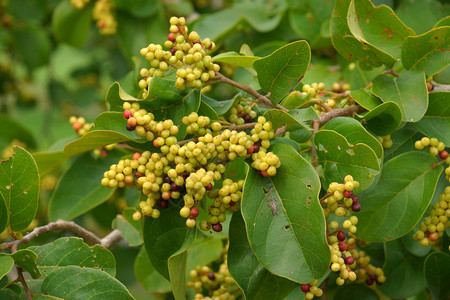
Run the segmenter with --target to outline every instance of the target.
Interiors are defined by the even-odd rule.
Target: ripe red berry
[[[191,217],[196,218],[198,217],[199,213],[199,209],[197,208],[192,208],[190,212]]]
[[[266,172],[268,171],[263,170],[263,172],[262,170],[260,174],[265,177],[269,177],[270,175]]]
[[[352,208],[353,211],[355,212],[359,212],[361,209],[361,204],[357,203],[353,203]]]
[[[222,230],[222,225],[219,223],[212,225],[212,229],[217,232],[221,232]]]
[[[135,130],[135,126],[131,126],[128,124],[127,123],[126,128],[128,131],[134,131]]]
[[[176,185],[176,184],[172,182],[171,185],[171,191],[178,191],[178,185]]]
[[[247,149],[247,154],[252,154],[254,151],[254,147],[252,146]]]
[[[249,114],[245,114],[244,116],[243,114],[243,118],[245,122],[245,123],[249,123],[252,119],[250,115]]]
[[[166,209],[168,207],[169,203],[167,200],[160,200],[159,203],[159,207],[162,209]]]
[[[161,147],[160,146],[157,141],[156,139],[154,140],[153,141],[153,145],[157,148]]]
[[[171,48],[170,51],[172,55],[176,55],[175,54],[177,50],[175,48]]]
[[[136,171],[135,173],[134,173],[136,178],[139,178],[145,175],[141,173]]]
[[[77,122],[72,125],[73,129],[77,132],[82,128],[82,125],[79,123]]]
[[[444,150],[442,151],[440,151],[439,154],[440,158],[444,160],[448,158],[448,152]]]
[[[212,281],[216,279],[215,274],[212,272],[211,271],[208,275],[208,279]]]
[[[371,285],[373,285],[374,281],[375,280],[372,280],[369,276],[366,280],[366,284],[370,286]]]
[[[232,201],[230,201],[229,205],[232,206],[234,206],[236,203]]]
[[[136,118],[132,117],[131,117],[127,120],[127,124],[131,126],[135,126],[137,123],[137,122]]]
[[[358,203],[359,198],[357,196],[353,195],[354,196],[351,196],[352,201],[353,199],[353,204]]]
[[[171,183],[172,182],[169,176],[166,175],[163,179],[164,183]]]
[[[166,200],[170,199],[171,195],[171,192],[170,191],[166,191],[162,193],[161,197],[165,200]]]
[[[429,236],[430,241],[436,241],[439,237],[439,236],[438,232],[432,232],[434,233],[430,233]]]
[[[108,155],[108,154],[107,150],[103,149],[102,148],[100,155],[103,157],[107,157]]]
[[[353,191],[349,191],[345,190],[343,194],[345,198],[351,198],[353,195]]]
[[[337,239],[340,241],[344,241],[346,237],[345,233],[343,231],[339,231],[337,234]]]
[[[133,114],[130,110],[125,110],[123,114],[123,115],[125,119],[129,119]]]
[[[347,249],[347,244],[344,242],[339,242],[338,244],[340,252],[341,251],[342,253],[342,251],[346,251]]]
[[[260,146],[257,144],[253,144],[254,151],[252,152],[259,152],[259,150]]]
[[[301,286],[301,290],[305,293],[307,293],[310,289],[310,285],[308,284],[302,284]]]
[[[211,182],[210,184],[209,184],[204,188],[208,191],[212,190],[213,186]]]
[[[168,37],[168,41],[169,40],[173,42],[175,41],[175,38],[173,33],[169,33]]]
[[[345,263],[348,265],[352,265],[354,262],[354,258],[352,256],[348,256],[345,260]]]
[[[138,160],[141,156],[141,154],[137,152],[133,154],[132,159],[133,160]]]

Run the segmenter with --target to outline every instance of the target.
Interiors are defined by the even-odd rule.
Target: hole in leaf
[[[346,152],[351,155],[354,155],[356,153],[351,149],[347,149],[347,151]]]
[[[341,148],[339,144],[337,147],[338,150],[341,150]]]
[[[318,150],[320,151],[324,151],[325,147],[324,149],[324,146],[321,144],[318,145]]]
[[[306,204],[309,205],[311,204],[311,196],[308,196],[307,200],[306,198]]]
[[[288,225],[286,225],[284,226],[285,230],[289,230],[291,227],[289,223]]]
[[[96,263],[94,267],[96,268],[99,268],[99,265],[97,264]]]
[[[312,188],[312,185],[311,184],[307,184],[306,187],[310,189]]]

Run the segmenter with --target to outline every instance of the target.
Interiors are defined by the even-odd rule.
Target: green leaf
[[[41,277],[41,274],[36,263],[37,257],[37,255],[32,251],[28,249],[21,249],[10,255],[14,260],[14,263],[21,268],[26,271],[35,279]]]
[[[383,148],[380,142],[368,132],[364,128],[361,123],[356,120],[352,118],[346,117],[337,117],[326,123],[323,128],[329,130],[333,130],[339,133],[345,137],[349,143],[354,144],[360,143],[365,144],[374,150],[378,158],[381,159],[383,155]]]
[[[134,299],[124,285],[115,278],[100,270],[89,268],[81,268],[77,266],[66,266],[66,267],[56,270],[43,280],[41,287],[41,294],[36,295],[35,299],[61,298],[68,299]]]
[[[89,247],[81,238],[73,237],[64,237],[58,239],[51,243],[36,247],[31,248],[37,255],[37,261],[38,267],[45,278],[53,272],[67,266],[78,266],[84,268],[89,268],[98,269],[104,271],[110,275],[115,277],[116,269],[115,271],[116,264],[114,256],[110,251],[100,245],[96,245]]]
[[[423,219],[423,217],[416,225],[412,230],[402,237],[401,236],[401,241],[404,248],[406,249],[412,254],[416,256],[421,257],[425,256],[429,253],[431,249],[431,245],[426,247],[424,247],[417,241],[413,239],[414,234],[419,230],[420,230],[420,224]]]
[[[246,298],[254,300],[259,299],[280,299],[289,294],[291,290],[299,285],[294,282],[274,275],[264,268],[255,255],[250,247],[245,230],[245,224],[239,211],[233,214],[230,226],[229,235],[230,243],[228,253],[228,261],[229,271],[243,292]]]
[[[213,238],[203,238],[199,239],[197,238],[196,240],[188,250],[187,253],[187,260],[186,277],[189,273],[189,271],[195,269],[196,266],[204,266],[209,264],[217,260],[221,257],[223,248],[223,242],[221,239]]]
[[[0,192],[3,196],[6,204],[7,214],[9,217],[8,223],[12,231],[18,231],[26,229],[34,218],[37,211],[39,196],[39,175],[37,166],[30,153],[21,147],[15,146],[14,148],[15,154],[9,158],[9,160],[0,162]]]
[[[389,134],[397,130],[400,125],[402,121],[402,113],[399,105],[393,102],[385,102],[365,113],[360,115],[356,114],[354,119],[361,121],[364,126],[370,131],[374,133],[379,136],[384,136]]]
[[[202,101],[207,104],[220,116],[227,114],[228,112],[231,108],[236,106],[242,98],[242,94],[238,92],[232,99],[228,100],[219,101],[211,98],[202,94],[201,97]]]
[[[296,109],[301,105],[307,102],[311,98],[310,94],[303,94],[298,91],[294,90],[294,91],[290,93],[282,100],[281,105],[287,109],[292,110],[292,109]]]
[[[16,51],[21,57],[29,69],[34,69],[47,63],[49,57],[51,46],[50,40],[48,36],[48,31],[45,31],[44,28],[30,22],[23,23],[23,26],[14,26],[12,33],[14,39],[14,43],[16,47]]]
[[[352,0],[349,7],[347,18],[347,22],[350,30],[354,37],[364,44],[372,46],[389,55],[396,60],[400,57],[403,41],[410,35],[415,34],[413,30],[405,25],[395,14],[391,8],[385,5],[375,7],[370,0]]]
[[[381,99],[380,99],[374,95],[369,90],[365,89],[358,89],[360,90],[355,90],[351,91],[351,95],[359,105],[367,110],[371,110],[382,104],[382,103]]]
[[[1,289],[0,292],[0,298],[3,299],[8,300],[12,300],[21,299],[20,296],[11,289],[9,288],[5,289]]]
[[[402,48],[402,62],[404,67],[409,70],[412,69],[422,71],[428,76],[438,73],[447,67],[450,62],[450,41],[448,38],[450,35],[450,26],[443,27],[440,27],[433,29],[422,35],[408,37],[405,42]]]
[[[108,107],[110,111],[118,111],[122,112],[123,110],[122,106],[124,101],[132,102],[133,101],[138,101],[140,100],[128,94],[121,86],[117,81],[110,86],[106,95],[106,101],[109,107]]]
[[[384,162],[386,162],[391,159],[399,155],[400,154],[414,150],[414,142],[422,137],[418,131],[408,128],[402,128],[392,133],[390,136],[393,143],[392,147],[388,149],[385,149]]]
[[[214,109],[204,101],[201,101],[200,106],[198,112],[199,115],[203,116],[207,116],[211,119],[209,120],[217,120],[219,119],[218,115]]]
[[[263,116],[265,117],[267,121],[271,121],[272,123],[273,129],[275,129],[283,125],[288,124],[298,124],[305,128],[306,129],[308,129],[304,124],[296,120],[290,113],[277,109],[270,109],[265,112]],[[296,112],[293,112],[294,115],[296,115]],[[301,116],[303,115],[302,113]]]
[[[256,256],[263,266],[274,274],[299,283],[309,282],[320,277],[328,270],[330,255],[325,239],[325,221],[318,199],[320,184],[317,174],[310,164],[305,161],[293,148],[284,144],[275,144],[272,148],[273,152],[279,156],[282,165],[277,172],[277,176],[266,178],[259,176],[254,169],[249,168],[246,179],[243,193],[241,210],[246,226],[249,243]]]
[[[0,256],[0,279],[1,279],[10,272],[14,265],[14,260],[10,256],[3,253],[1,253]]]
[[[424,271],[428,286],[433,299],[444,300],[450,298],[450,291],[448,288],[450,285],[450,270],[448,267],[450,264],[450,257],[447,253],[439,252],[432,253],[426,258],[424,266]]]
[[[307,41],[296,41],[280,48],[271,54],[254,62],[254,67],[258,74],[258,80],[263,90],[269,93],[272,103],[276,104],[292,89],[296,86],[303,76],[307,69],[311,58],[311,51]]]
[[[359,220],[358,227],[358,234],[363,240],[370,241],[387,241],[398,238],[406,234],[414,227],[428,207],[434,192],[440,174],[443,166],[431,167],[437,162],[436,158],[427,153],[415,151],[402,154],[390,160],[384,164],[382,172],[376,188],[376,192],[364,194],[360,195],[362,209],[357,215]]]
[[[444,70],[439,73],[434,75],[433,78],[434,81],[441,84],[450,84],[450,66],[447,66]]]
[[[166,293],[171,291],[171,287],[170,282],[157,271],[153,266],[150,261],[146,251],[145,247],[141,247],[134,264],[134,269],[135,275],[137,279],[147,292],[152,293]]]
[[[65,145],[76,140],[76,137],[68,137],[63,139],[59,140],[50,146],[47,150],[47,152],[37,152],[31,153],[38,167],[40,175],[44,175],[66,160],[72,156],[64,153],[63,150]]]
[[[393,79],[387,75],[378,75],[373,81],[372,92],[383,100],[383,102],[391,101],[396,103],[399,105],[402,112],[402,120],[405,122],[417,122],[422,118],[427,110],[428,104],[428,95],[424,73],[417,71],[404,71],[400,73],[398,78]]]
[[[114,189],[103,187],[100,182],[103,177],[103,173],[107,170],[111,164],[117,163],[123,152],[115,150],[109,152],[107,158],[93,158],[90,153],[83,154],[76,159],[70,168],[62,176],[50,200],[49,207],[49,219],[54,222],[58,219],[71,220],[79,216],[104,202],[114,193]],[[85,176],[88,169],[89,176]]]
[[[119,229],[122,234],[123,238],[127,241],[130,247],[138,246],[142,244],[143,242],[141,229],[139,221],[134,221],[132,216],[137,210],[133,208],[128,208],[123,211],[121,215],[117,215],[117,216],[113,221],[112,227],[115,229]]]
[[[261,58],[259,57],[253,56],[249,56],[241,55],[233,51],[222,53],[221,53],[213,57],[214,62],[220,62],[240,67],[252,67],[254,62],[255,61]]]
[[[61,1],[54,11],[52,21],[52,27],[55,38],[60,41],[64,42],[77,47],[80,47],[84,45],[87,37],[92,20],[92,8],[88,7],[81,9],[74,8],[68,1]]]
[[[20,141],[24,143],[29,147],[34,148],[37,146],[34,138],[31,132],[19,122],[5,115],[0,115],[0,122],[3,126],[0,126],[0,149],[4,149],[15,139]]]
[[[130,2],[126,0],[113,0],[112,2],[119,8],[122,10],[125,10],[129,12],[133,15],[137,17],[148,17],[158,13],[158,5],[156,5],[155,1],[141,0],[136,0],[132,2]]]
[[[175,206],[170,206],[170,207],[161,211],[161,216],[157,219],[149,218],[145,218],[143,225],[144,242],[146,250],[152,264],[158,272],[168,279],[170,279],[168,265],[169,260],[175,256],[186,251],[195,239],[196,229],[187,227],[185,219],[179,216],[179,207]],[[179,270],[179,272],[185,272],[185,268]]]
[[[182,300],[186,299],[186,272],[183,272],[183,270],[186,270],[187,254],[188,252],[184,251],[180,253],[169,258],[168,263],[168,268],[171,286],[172,290],[175,300]]]
[[[369,300],[378,300],[379,298],[376,292],[370,288],[364,285],[358,284],[349,284],[338,288],[334,298],[336,300],[360,299]]]
[[[2,193],[0,191],[0,232],[3,232],[8,225],[8,210],[6,204],[5,199]]]
[[[369,187],[372,183],[376,174],[378,174],[380,170],[379,162],[376,154],[372,148],[365,144],[359,143],[350,145],[345,137],[339,133],[329,130],[320,130],[315,136],[313,142],[317,150],[317,162],[323,165],[324,173],[324,186],[328,186],[332,181],[340,182],[344,179],[346,175],[352,175],[360,184],[358,192],[363,191]]]
[[[440,1],[436,0],[419,1],[411,0],[402,0],[396,9],[396,13],[401,20],[406,24],[415,30],[418,34],[422,34],[431,29],[439,19],[443,18],[448,15],[448,6],[447,9],[444,5],[444,2],[440,3]]]
[[[418,122],[414,124],[417,129],[425,135],[430,137],[434,137],[441,141],[448,147],[450,146],[450,137],[448,133],[450,129],[450,92],[440,91],[442,92],[434,92],[429,94],[429,104],[428,109],[423,118]]]
[[[423,268],[424,258],[415,257],[403,248],[400,240],[385,243],[385,254],[386,260],[383,269],[385,275],[387,279],[385,283],[377,288],[385,295],[394,298],[406,298],[417,294],[421,291],[426,288],[426,281],[423,272]],[[407,280],[397,280],[400,278],[407,278]]]

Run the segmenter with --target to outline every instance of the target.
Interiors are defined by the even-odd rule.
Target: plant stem
[[[382,73],[385,74],[390,74],[396,77],[399,77],[399,74],[395,71],[391,69],[389,70],[387,70]]]
[[[31,291],[28,286],[23,276],[22,269],[20,267],[16,266],[16,268],[18,275],[19,280],[21,283],[23,287],[26,294],[28,300],[32,300],[32,295]]]
[[[316,147],[313,145],[312,140],[313,140],[315,135],[318,131],[319,130],[320,122],[319,120],[313,120],[312,122],[313,130],[311,140],[311,162],[314,169],[316,168],[316,164],[317,156]]]
[[[246,92],[254,97],[261,102],[269,106],[277,108],[283,111],[287,112],[289,110],[278,104],[274,105],[271,101],[271,100],[255,91],[251,87],[246,85],[242,85],[225,76],[220,73],[216,73],[216,77],[214,78],[218,78],[221,82],[226,83],[239,89]]]

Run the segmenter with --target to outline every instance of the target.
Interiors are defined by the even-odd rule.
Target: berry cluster
[[[439,155],[441,159],[446,160],[448,157],[448,153],[445,149],[445,144],[441,142],[439,142],[436,138],[432,138],[424,137],[422,139],[415,142],[415,149],[420,150],[424,149],[425,147],[429,147],[429,153],[434,156],[435,156]],[[448,164],[450,164],[450,160],[449,158]]]
[[[352,88],[351,87],[348,83],[338,82],[336,82],[332,84],[332,91],[336,93],[341,93],[347,91],[348,91]]]
[[[256,118],[257,114],[256,112],[252,110],[255,104],[249,105],[244,105],[240,103],[235,107],[231,108],[227,115],[223,120],[233,124],[240,125],[251,122],[252,120]]]
[[[189,34],[184,17],[172,17],[170,20],[170,32],[166,41],[161,45],[151,44],[140,50],[140,54],[145,57],[150,64],[150,68],[142,68],[139,73],[143,78],[139,83],[140,88],[143,89],[143,97],[147,96],[149,91],[148,87],[153,76],[164,77],[164,73],[172,67],[178,70],[176,72],[177,79],[175,84],[178,89],[183,90],[188,86],[194,88],[200,88],[204,82],[214,78],[216,73],[220,70],[219,64],[214,64],[211,56],[207,55],[207,51],[214,50],[215,44],[208,38],[201,40],[197,32],[191,31]]]
[[[210,118],[206,116],[198,116],[198,114],[194,112],[191,113],[191,114],[182,118],[182,124],[187,125],[186,132],[189,134],[193,134],[197,136],[203,136],[207,133],[207,129],[206,127],[210,122]],[[211,129],[214,131],[219,131],[222,129],[222,125],[218,122],[213,122],[215,123],[211,124]],[[209,130],[209,133],[211,133],[211,130]]]
[[[415,233],[413,237],[414,240],[419,241],[421,245],[425,247],[431,244],[431,245],[435,244],[436,240],[443,236],[443,233],[448,225],[448,218],[450,218],[450,186],[446,186],[444,193],[439,195],[439,202],[434,203],[433,208],[429,215],[424,220],[420,225],[420,230]]]
[[[385,136],[379,137],[382,143],[383,148],[388,149],[392,147],[393,145],[393,140],[392,142],[391,137],[392,136],[389,135]]]
[[[313,296],[320,297],[323,295],[323,290],[318,287],[317,288],[318,281],[317,279],[312,282],[308,284],[303,284],[301,285],[301,289],[305,294],[305,298],[308,300],[312,299],[315,297]]]
[[[328,206],[325,210],[325,215],[328,216],[329,214],[334,212],[338,217],[347,216],[351,213],[347,210],[350,208],[353,212],[359,212],[361,209],[361,205],[357,196],[353,194],[353,190],[359,188],[359,182],[353,179],[352,175],[347,175],[342,183],[331,182],[327,191],[327,198],[322,202]]]
[[[372,285],[375,283],[379,285],[383,284],[387,280],[382,269],[374,266],[370,262],[370,258],[363,250],[359,251],[356,248],[356,246],[352,246],[355,247],[350,251],[352,256],[355,260],[358,267],[357,272],[357,276],[358,280],[365,281],[367,285]]]
[[[106,35],[112,35],[116,33],[117,29],[117,22],[113,14],[114,4],[109,0],[97,0],[94,7],[93,12],[93,19],[95,20],[101,34]]]
[[[318,92],[323,91],[325,88],[325,84],[321,82],[319,83],[318,83],[315,82],[310,85],[308,84],[303,85],[302,90],[305,94],[309,94],[311,97],[315,97],[316,96]]]
[[[85,134],[90,130],[93,125],[94,124],[88,123],[87,124],[85,118],[81,117],[79,117],[71,116],[69,120],[69,121],[72,126],[72,127],[79,136],[83,136]]]
[[[234,300],[237,296],[242,296],[240,291],[237,287],[236,283],[228,271],[227,258],[228,244],[224,249],[221,257],[218,262],[220,265],[217,271],[214,271],[212,264],[205,266],[198,266],[189,272],[191,280],[187,282],[187,287],[194,288],[196,300]]]
[[[71,0],[70,2],[73,7],[77,9],[83,9],[86,5],[87,4],[91,1],[89,0]]]

